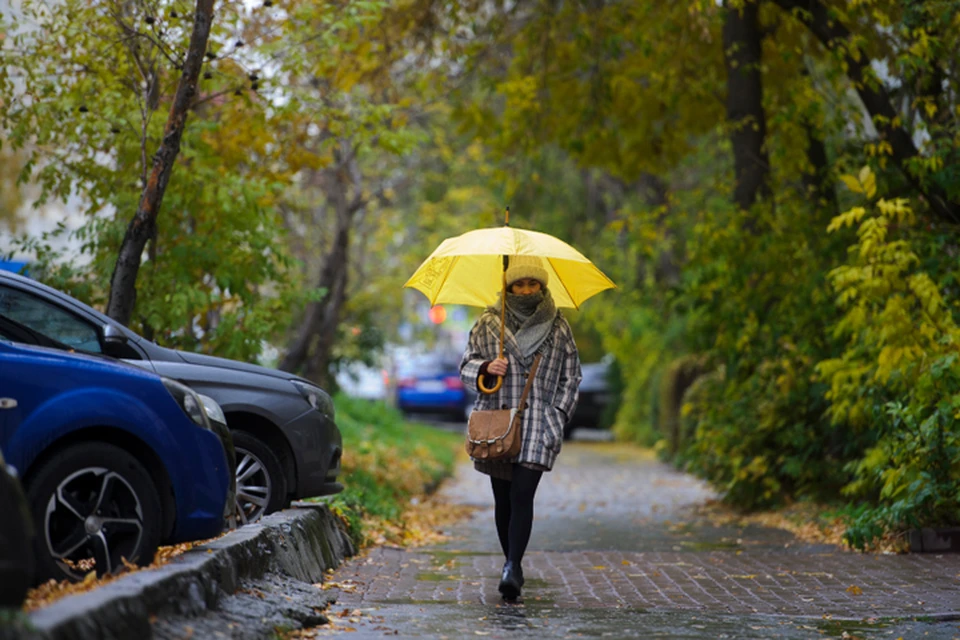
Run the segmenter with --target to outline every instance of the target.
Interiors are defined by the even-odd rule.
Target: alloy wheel
[[[47,504],[44,515],[44,532],[47,548],[66,573],[78,580],[93,570],[102,575],[111,573],[134,561],[140,552],[143,535],[143,512],[140,500],[130,483],[120,474],[103,467],[88,467],[76,471],[60,482]]]
[[[238,447],[235,451],[237,460],[236,471],[237,485],[236,489],[237,513],[240,525],[244,525],[255,521],[262,517],[268,506],[272,488],[271,478],[266,471],[264,463],[255,455],[249,451]]]

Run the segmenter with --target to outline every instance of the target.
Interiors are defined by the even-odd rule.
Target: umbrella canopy
[[[566,243],[550,235],[534,231],[505,226],[474,230],[446,240],[425,260],[404,286],[413,288],[423,293],[432,304],[459,304],[484,307],[495,303],[502,288],[503,268],[503,256],[524,255],[541,257],[549,276],[549,287],[557,307],[578,308],[587,299],[601,291],[615,287],[614,283],[583,255]]]

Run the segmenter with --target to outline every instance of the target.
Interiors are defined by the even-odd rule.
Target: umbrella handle
[[[493,387],[491,388],[486,387],[484,383],[484,376],[480,375],[477,382],[478,389],[482,392],[486,394],[491,394],[495,393],[502,387],[503,381],[503,377],[497,375],[497,380]]]

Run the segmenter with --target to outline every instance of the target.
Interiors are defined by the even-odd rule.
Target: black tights
[[[495,520],[500,543],[507,560],[515,563],[519,566],[528,544],[532,530],[534,499],[537,488],[543,472],[534,470],[513,463],[512,480],[506,480],[491,478],[491,482],[495,501]]]

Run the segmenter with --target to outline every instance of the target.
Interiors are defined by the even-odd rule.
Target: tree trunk
[[[738,207],[747,210],[755,203],[758,197],[768,195],[769,158],[765,147],[766,125],[762,102],[763,95],[761,75],[762,41],[758,15],[758,3],[748,0],[740,9],[730,7],[728,2],[724,2],[726,14],[723,29],[723,42],[725,62],[727,71],[727,116],[734,156],[736,182],[733,198]]]
[[[107,315],[125,325],[129,325],[136,299],[136,282],[143,251],[147,241],[155,235],[157,218],[167,184],[179,150],[188,112],[194,98],[212,24],[214,0],[197,0],[193,28],[186,58],[180,79],[166,123],[162,142],[154,158],[151,170],[142,192],[138,208],[125,233],[111,279],[109,298],[106,311]]]
[[[330,366],[332,353],[343,308],[347,298],[348,271],[351,224],[339,225],[334,241],[335,246],[327,258],[322,277],[327,282],[328,292],[324,298],[322,311],[316,316],[317,323],[315,331],[316,340],[312,352],[304,370],[304,376],[316,382],[324,388],[331,388]]]
[[[960,222],[960,203],[951,202],[943,191],[931,183],[924,183],[909,168],[910,161],[920,155],[908,131],[895,124],[898,120],[898,114],[882,84],[871,77],[869,59],[851,43],[849,30],[829,14],[827,7],[819,0],[773,0],[776,4],[802,22],[827,49],[843,46],[847,75],[872,119],[879,133],[891,146],[893,158],[913,188],[925,197],[935,215],[948,222]]]
[[[361,195],[359,169],[351,151],[348,161],[339,164],[330,174],[332,178],[326,186],[327,199],[336,213],[336,225],[332,245],[323,262],[319,276],[318,287],[324,290],[323,298],[308,305],[300,329],[279,366],[283,370],[294,373],[300,373],[325,388],[329,388],[331,382],[329,367],[342,311],[347,298],[348,271],[350,256],[350,245],[355,216],[366,204]],[[352,180],[356,193],[352,200],[348,198],[347,191]]]

